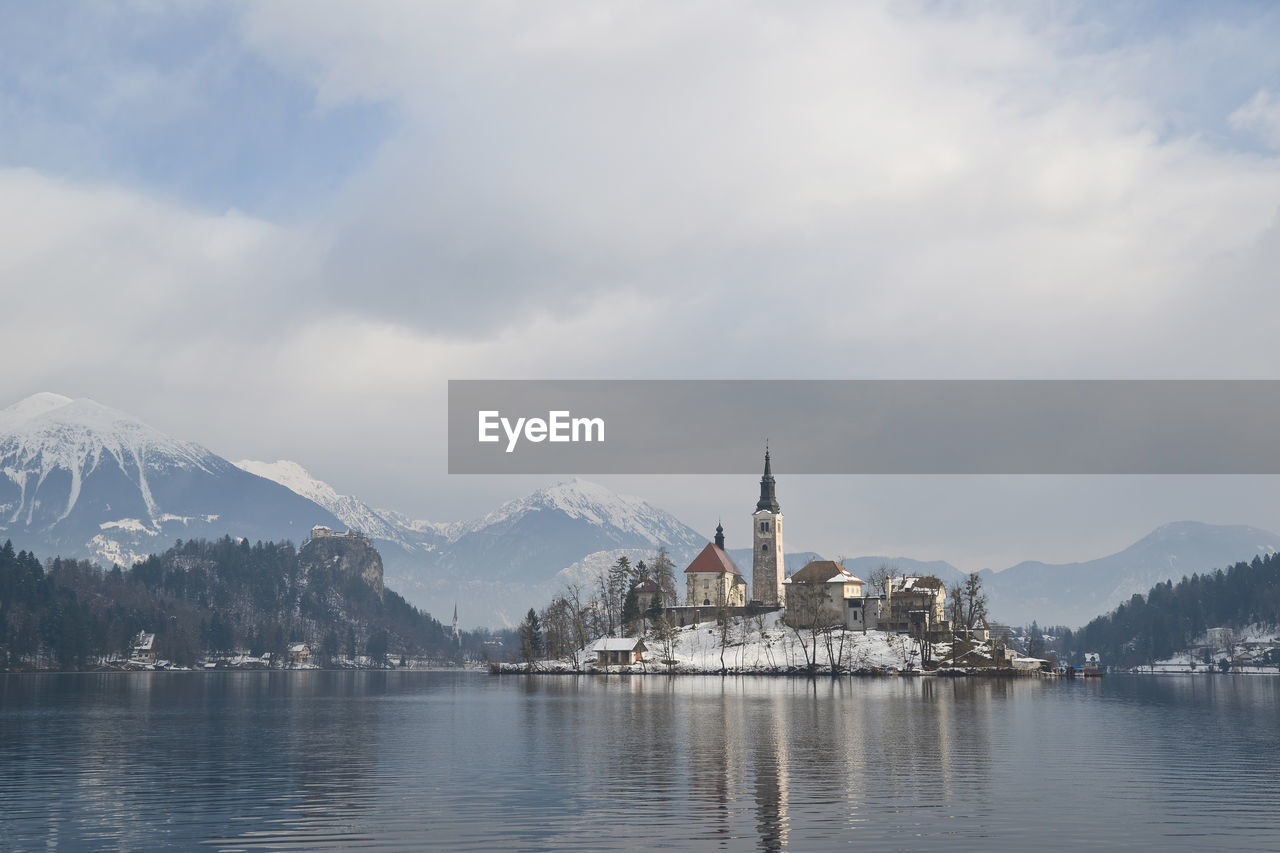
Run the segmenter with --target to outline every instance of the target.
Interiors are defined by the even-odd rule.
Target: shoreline
[[[829,667],[812,669],[801,667],[707,669],[691,667],[664,667],[615,666],[606,668],[514,663],[489,663],[488,670],[489,675],[566,675],[611,676],[651,675],[666,676],[755,676],[793,678],[846,678],[945,678],[1000,677],[1021,678],[1039,676],[1053,678],[1062,677],[1053,673],[1005,668],[943,668],[928,671],[885,668],[864,668],[831,672]]]

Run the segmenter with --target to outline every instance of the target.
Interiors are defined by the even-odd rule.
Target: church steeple
[[[784,588],[782,584],[784,575],[785,559],[783,547],[783,517],[776,495],[769,450],[766,444],[764,471],[761,481],[760,497],[752,517],[753,533],[753,583],[752,598],[767,606],[777,606],[784,604]]]
[[[777,500],[775,490],[775,481],[771,471],[770,452],[766,446],[764,471],[761,481],[759,500],[755,511],[769,511],[775,513],[780,513],[780,506]]]
[[[715,545],[722,550],[724,549],[725,540],[724,537],[722,524],[718,522],[714,539]]]

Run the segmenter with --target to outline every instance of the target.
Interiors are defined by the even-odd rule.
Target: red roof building
[[[724,549],[724,538],[722,525],[717,524],[715,542],[708,544],[694,559],[685,570],[687,594],[686,606],[721,606],[740,607],[746,605],[746,581],[739,569]]]

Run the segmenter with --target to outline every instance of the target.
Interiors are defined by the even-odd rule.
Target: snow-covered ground
[[[1240,629],[1210,628],[1191,644],[1191,648],[1149,665],[1135,668],[1134,672],[1155,673],[1204,673],[1221,672],[1219,662],[1225,659],[1233,660],[1229,672],[1245,674],[1280,674],[1280,668],[1273,664],[1262,664],[1265,653],[1280,647],[1280,633],[1275,626],[1254,624]],[[1206,650],[1211,663],[1205,663]]]
[[[758,617],[731,620],[725,631],[713,622],[689,626],[678,630],[671,656],[667,657],[660,641],[647,639],[644,660],[630,667],[610,667],[609,671],[697,673],[772,673],[804,670],[811,660],[822,671],[829,671],[833,661],[846,671],[858,671],[919,669],[919,652],[916,642],[905,635],[876,631],[839,630],[818,634],[816,640],[805,629],[798,634],[781,623],[781,613],[775,612]],[[576,664],[573,658],[538,662],[532,668],[543,673],[594,668],[594,642],[578,652]],[[941,661],[949,651],[947,645],[935,645],[934,650],[935,661]],[[510,664],[512,671],[524,671],[524,664]]]

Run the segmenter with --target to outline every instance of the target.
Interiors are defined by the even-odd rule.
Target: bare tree
[[[868,579],[868,583],[876,595],[887,595],[889,591],[892,580],[896,573],[896,567],[886,563],[882,563],[870,575]]]
[[[654,618],[651,630],[651,636],[660,649],[663,655],[663,661],[669,668],[673,668],[675,664],[674,655],[678,643],[679,631],[672,623],[668,614],[664,611]]]
[[[958,592],[953,589],[953,594],[959,604],[958,620],[970,635],[979,622],[987,618],[987,596],[982,587],[982,580],[978,573],[974,572],[967,576],[962,587]]]
[[[836,622],[824,631],[823,638],[832,676],[835,676],[845,669],[844,662],[846,641],[848,637],[848,632],[843,624]]]
[[[660,545],[649,567],[650,574],[659,587],[659,593],[662,597],[664,607],[670,607],[678,602],[675,583],[674,571],[675,567],[669,556],[666,545]]]
[[[797,581],[794,575],[791,580],[793,587],[788,597],[788,607],[783,621],[795,634],[802,647],[807,669],[811,672],[816,671],[816,658],[820,635],[841,623],[824,605],[825,597],[828,593],[825,583]]]
[[[722,601],[717,610],[717,636],[720,654],[721,673],[726,673],[725,654],[732,638],[732,620]]]

